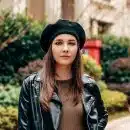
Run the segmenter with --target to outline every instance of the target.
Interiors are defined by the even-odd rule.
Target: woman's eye
[[[75,45],[77,43],[73,42],[70,42],[67,44],[71,45]]]
[[[56,45],[61,45],[63,43],[61,42],[55,42]]]

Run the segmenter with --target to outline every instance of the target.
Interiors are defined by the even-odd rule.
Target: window
[[[108,23],[102,21],[91,19],[90,24],[90,30],[89,28],[91,35],[100,35],[104,34],[108,32],[110,27],[112,26],[110,25],[112,24]]]
[[[104,22],[98,21],[98,32],[99,34],[103,34],[107,33],[111,25],[111,24],[106,23]]]

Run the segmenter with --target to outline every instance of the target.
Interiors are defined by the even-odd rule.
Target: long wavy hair
[[[42,81],[42,83],[40,91],[40,102],[42,106],[43,109],[45,110],[49,110],[49,104],[51,99],[56,86],[55,85],[55,78],[56,74],[55,69],[55,65],[56,63],[53,57],[52,51],[52,47],[51,45],[48,51],[44,57],[43,60],[43,66],[42,71],[40,76]],[[82,67],[81,56],[79,46],[78,49],[77,54],[71,66],[72,78],[72,84],[73,84],[71,89],[73,94],[73,101],[75,105],[78,104],[79,100],[80,95],[81,96],[83,88],[82,75]]]

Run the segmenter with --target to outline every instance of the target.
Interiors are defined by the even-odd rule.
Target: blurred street
[[[112,121],[109,123],[108,124],[105,130],[130,130],[130,116],[126,117],[123,117],[119,119]]]

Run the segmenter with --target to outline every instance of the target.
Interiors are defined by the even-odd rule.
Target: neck
[[[71,66],[66,66],[56,65],[56,78],[55,76],[56,80],[66,80],[71,78],[72,76],[71,70]]]

